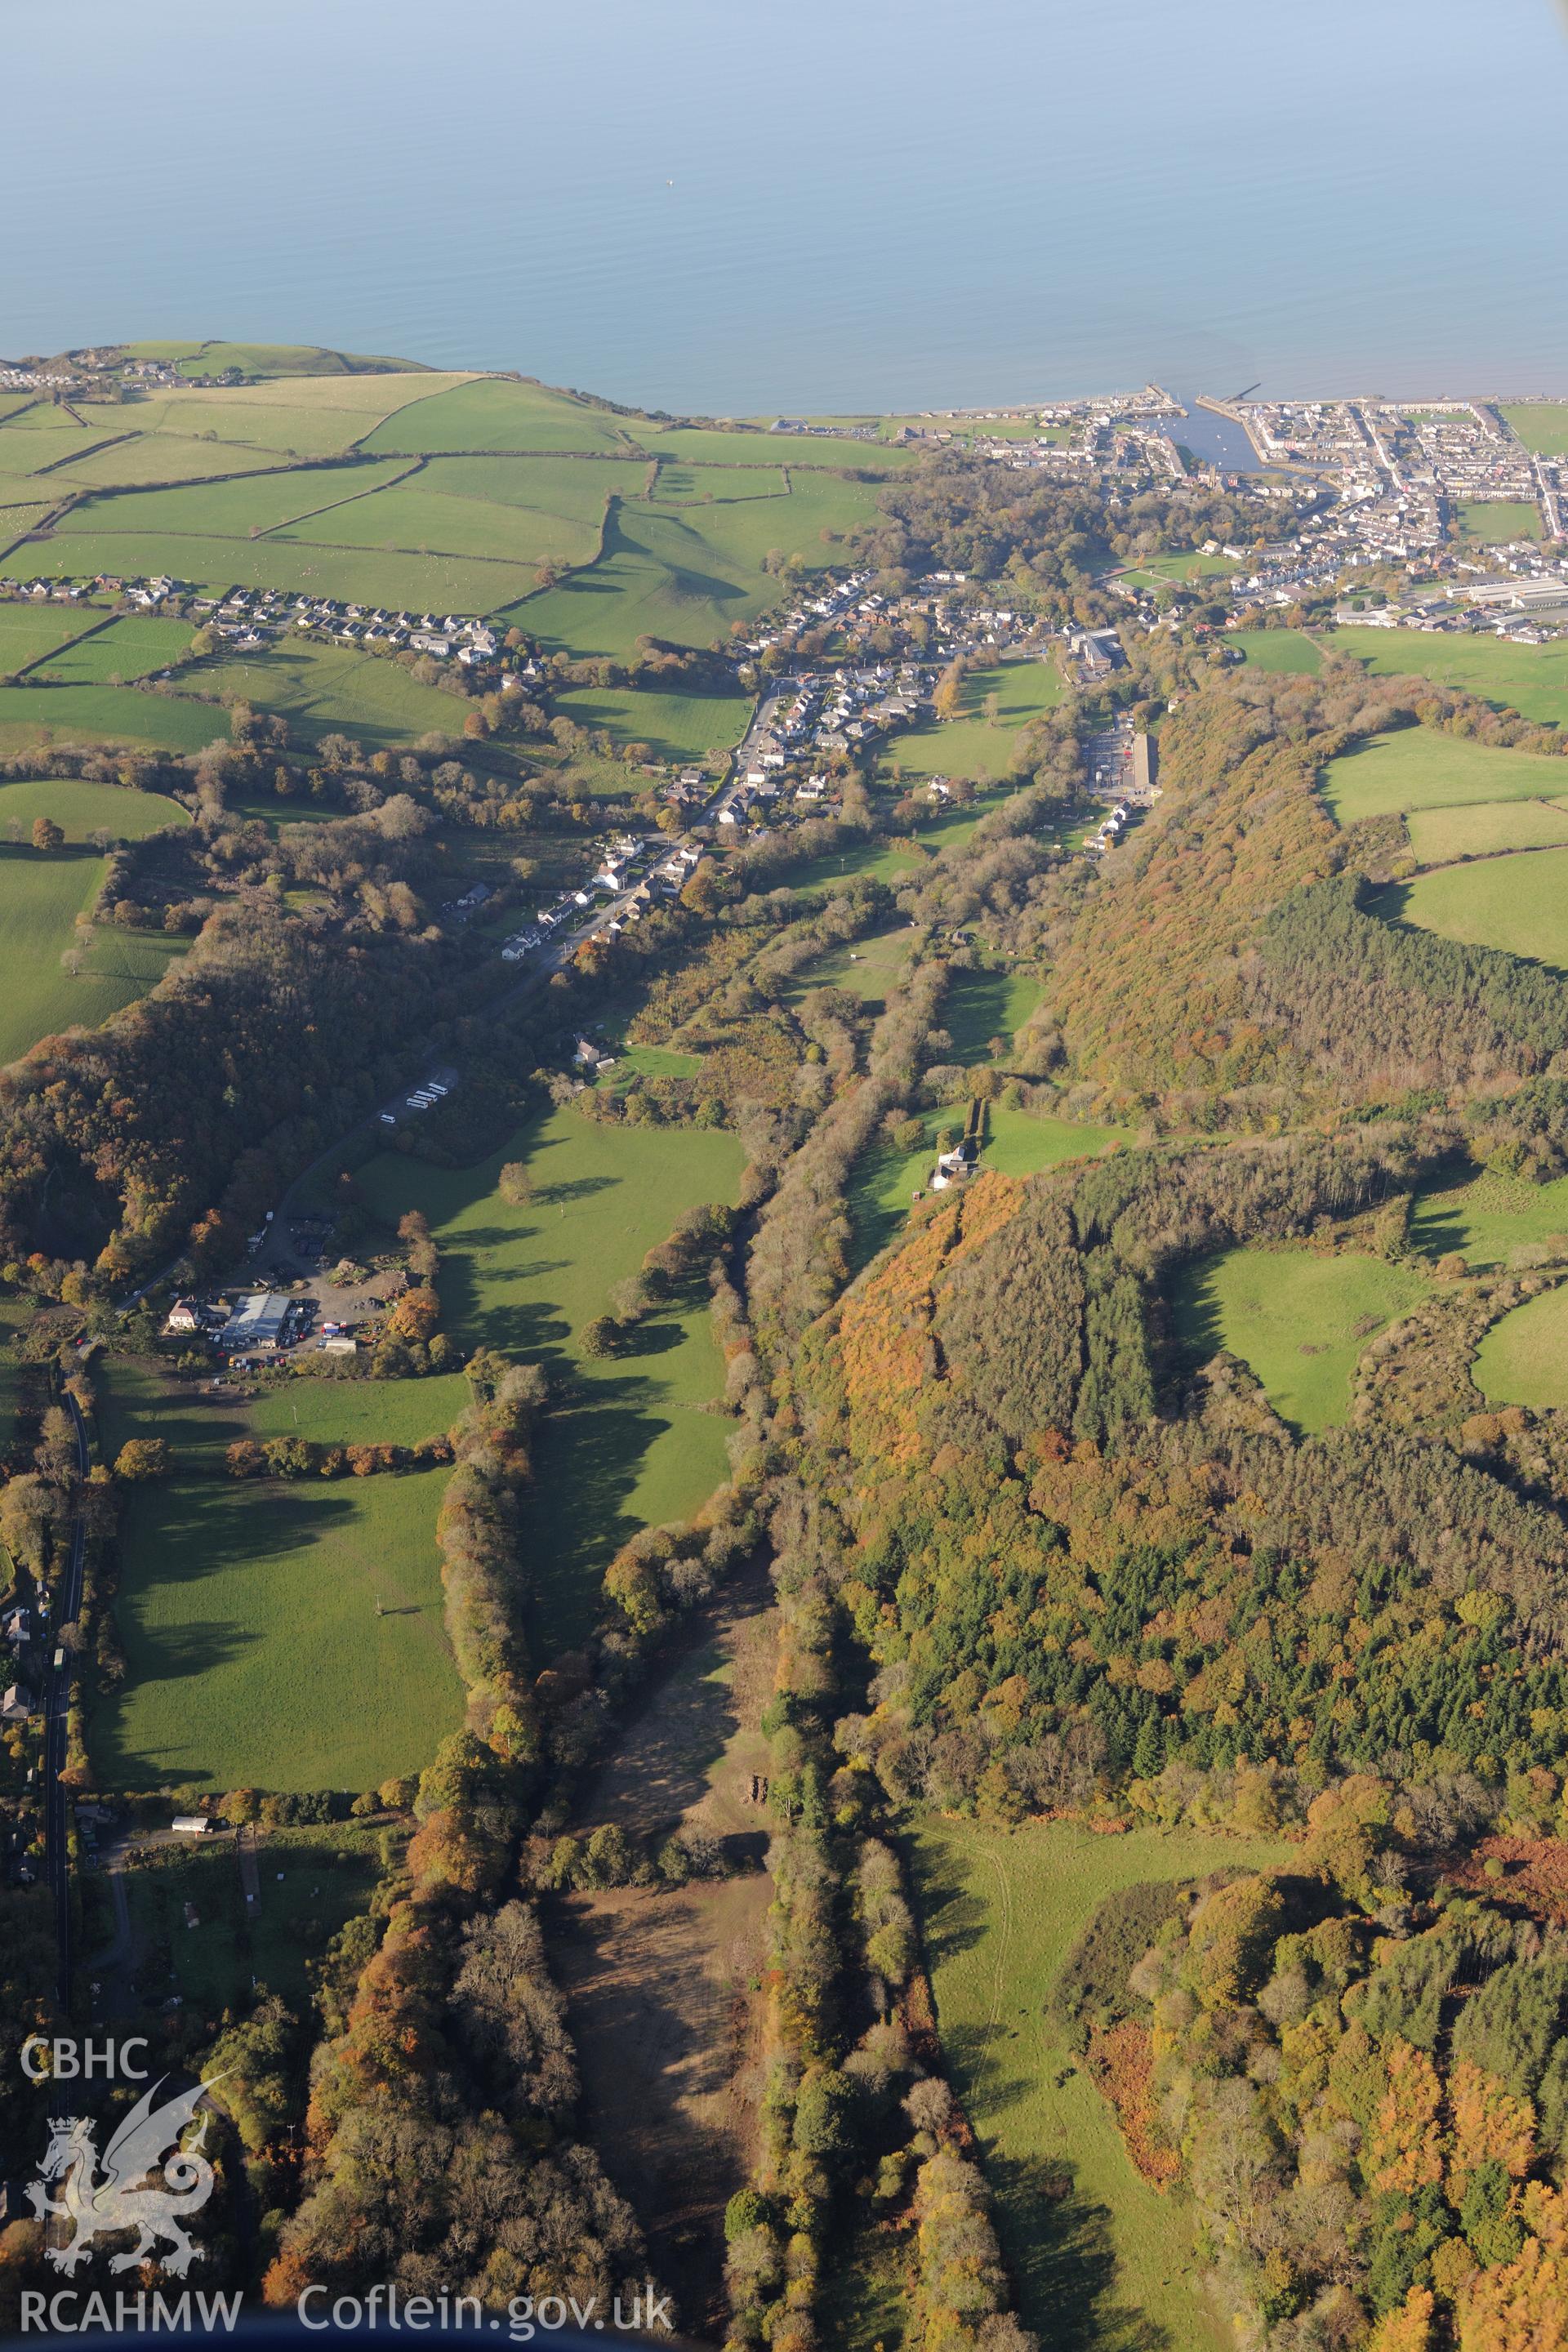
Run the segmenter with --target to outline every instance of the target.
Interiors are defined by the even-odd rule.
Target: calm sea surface
[[[1568,391],[1568,16],[1558,0],[271,0],[258,7],[177,0],[9,0],[1,18],[7,88],[0,352],[11,355],[113,337],[199,334],[326,342],[442,363],[507,366],[644,404],[732,414],[982,404],[1162,382],[1182,391]]]

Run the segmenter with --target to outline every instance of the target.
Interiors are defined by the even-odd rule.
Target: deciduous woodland
[[[249,350],[234,383],[173,392],[165,418],[70,442],[9,551],[0,897],[48,961],[0,1087],[0,1523],[12,1672],[0,1741],[0,1990],[23,2031],[142,2030],[169,2074],[217,2076],[205,2277],[288,2309],[307,2285],[479,2298],[669,2294],[683,2331],[739,2351],[1545,2352],[1568,2310],[1568,935],[1535,859],[1558,855],[1560,731],[1466,687],[1384,674],[1317,612],[1226,634],[1204,546],[1268,550],[1294,510],[1200,478],[1101,496],[973,453],[847,428],[799,440],[639,415],[531,383],[357,364],[310,375]],[[318,561],[387,644],[265,617]],[[10,2210],[0,2233],[0,2315],[49,2276],[43,2229]],[[153,616],[127,596],[180,540],[209,551]],[[0,2129],[30,2164],[36,2095],[0,2081]],[[397,607],[429,605],[430,644],[393,651]],[[65,1835],[45,1820],[45,1767],[67,1790]],[[1114,585],[1157,565],[1158,613]],[[42,586],[91,575],[68,612]]]

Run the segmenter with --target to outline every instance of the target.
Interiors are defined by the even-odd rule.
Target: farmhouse
[[[977,1148],[972,1139],[966,1137],[956,1148],[939,1155],[935,1169],[930,1181],[932,1192],[940,1192],[964,1181],[972,1172],[978,1156]]]

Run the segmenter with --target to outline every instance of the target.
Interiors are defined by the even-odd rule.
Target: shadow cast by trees
[[[985,2158],[985,2170],[996,2197],[1000,2237],[1018,2287],[1022,2315],[1052,2352],[1181,2352],[1163,2325],[1115,2300],[1116,2263],[1109,2210],[1079,2194],[1070,2165],[1037,2158],[1010,2158],[993,2153]]]

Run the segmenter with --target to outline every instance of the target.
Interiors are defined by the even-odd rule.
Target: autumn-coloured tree
[[[166,1476],[174,1465],[171,1449],[167,1439],[155,1437],[128,1440],[121,1447],[113,1465],[115,1476],[128,1483],[140,1483]]]

